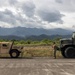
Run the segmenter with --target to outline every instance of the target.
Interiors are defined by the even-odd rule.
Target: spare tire
[[[73,47],[68,47],[65,51],[65,53],[66,57],[71,58],[75,58],[75,48]]]

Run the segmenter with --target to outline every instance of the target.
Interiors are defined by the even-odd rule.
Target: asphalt
[[[37,57],[39,58],[20,58],[16,59],[6,58],[0,58],[0,75],[75,75],[75,59],[67,59],[59,58],[55,59],[51,58],[41,58]]]

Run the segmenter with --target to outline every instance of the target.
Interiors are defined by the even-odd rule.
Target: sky
[[[74,30],[75,28],[75,0],[0,0],[0,27],[10,28],[11,27],[18,27],[18,26],[30,28],[40,28],[49,29],[60,28]]]

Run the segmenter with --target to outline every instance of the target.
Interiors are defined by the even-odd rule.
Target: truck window
[[[8,44],[2,44],[2,48],[7,49],[8,48]]]
[[[2,44],[3,47],[7,47],[7,44]]]

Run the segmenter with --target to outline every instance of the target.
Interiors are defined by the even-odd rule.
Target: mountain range
[[[5,36],[10,35],[19,36],[24,37],[34,35],[39,35],[43,34],[48,35],[65,35],[72,34],[73,31],[72,30],[62,29],[63,28],[50,29],[36,28],[32,28],[20,27],[6,28],[4,28],[0,27],[0,35],[4,36],[7,35]]]
[[[36,40],[41,40],[46,38],[49,39],[53,39],[59,37],[64,37],[62,38],[66,37],[65,38],[71,37],[73,31],[72,30],[68,30],[59,28],[54,29],[50,29],[36,28],[32,28],[20,27],[8,28],[4,28],[0,27],[0,38],[2,39],[6,39],[10,40],[14,39],[19,40],[29,40],[27,39]]]

